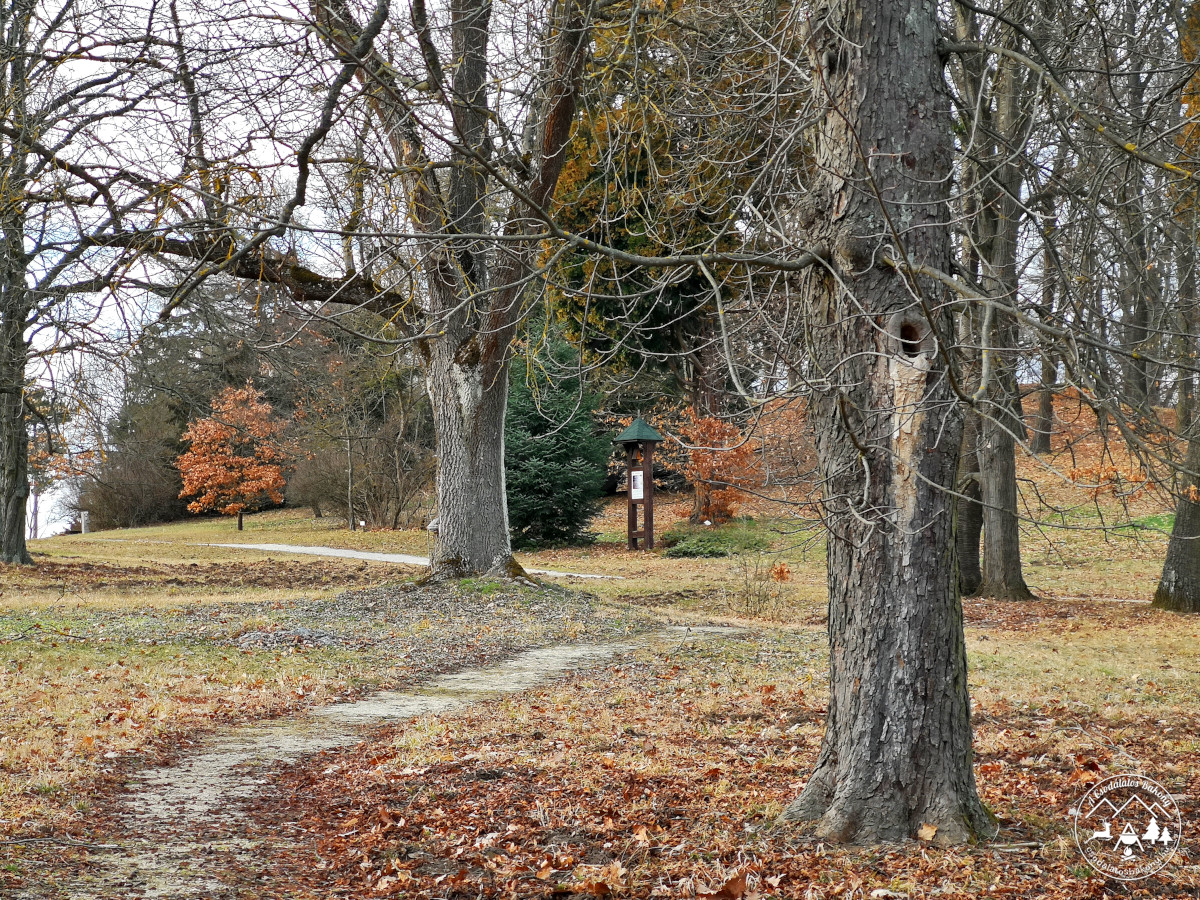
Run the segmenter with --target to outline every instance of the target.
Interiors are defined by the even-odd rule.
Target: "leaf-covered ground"
[[[273,717],[359,695],[374,688],[417,684],[439,673],[499,660],[528,647],[619,636],[646,626],[639,614],[602,612],[590,597],[550,586],[538,589],[483,581],[446,586],[391,583],[325,597],[255,601],[212,598],[179,602],[160,596],[153,605],[60,603],[0,607],[0,895],[58,864],[60,841],[103,842],[119,828],[104,800],[117,794],[132,771],[168,761],[214,727]],[[105,577],[136,579],[143,576],[133,571]],[[295,581],[305,584],[304,572],[297,570]]]
[[[802,785],[818,749],[825,708],[824,637],[816,631],[758,632],[734,641],[664,646],[542,690],[384,731],[371,743],[279,771],[278,790],[253,807],[266,835],[287,827],[287,846],[276,846],[267,895],[283,897],[721,897],[1017,897],[1022,898],[1195,897],[1200,889],[1195,847],[1187,845],[1164,874],[1128,885],[1108,880],[1084,866],[1071,837],[1071,808],[1088,786],[1109,774],[1142,770],[1182,796],[1185,822],[1200,821],[1196,699],[1198,648],[1191,622],[1139,608],[1112,605],[1035,609],[1010,617],[1014,604],[970,604],[978,777],[984,797],[1002,825],[998,838],[977,847],[948,851],[921,844],[859,851],[826,846],[798,831],[774,829],[773,820]],[[1111,645],[1103,670],[1078,664],[1055,634],[1065,629],[1084,646]],[[1156,649],[1151,634],[1179,628],[1173,659],[1141,652]]]
[[[1148,608],[1161,565],[1169,507],[1155,494],[1085,496],[1061,474],[1080,461],[1079,449],[1059,442],[1049,475],[1040,460],[1022,460],[1022,491],[1042,522],[1056,518],[1070,529],[1050,532],[1025,523],[1026,576],[1042,599],[1031,603],[966,602],[980,789],[1003,826],[997,842],[954,852],[917,844],[862,852],[826,846],[769,824],[803,783],[820,742],[825,698],[824,552],[812,529],[768,520],[778,507],[747,505],[760,520],[732,525],[766,536],[770,550],[727,559],[674,559],[623,551],[618,503],[595,523],[603,542],[522,557],[527,565],[625,576],[584,585],[612,603],[602,607],[486,581],[460,584],[456,600],[376,587],[409,576],[401,568],[198,546],[238,539],[425,553],[425,532],[349,533],[289,510],[249,517],[242,536],[220,519],[39,542],[39,568],[0,567],[0,896],[70,898],[73,874],[94,871],[103,854],[80,845],[123,841],[123,787],[131,771],[174,758],[214,726],[281,715],[385,686],[407,688],[440,671],[487,662],[526,646],[614,635],[646,618],[740,620],[757,630],[741,640],[660,647],[542,689],[382,731],[357,748],[324,754],[274,772],[253,809],[268,858],[197,858],[196,868],[228,866],[235,897],[581,897],[845,897],[1200,898],[1195,831],[1200,820],[1200,621]],[[1104,880],[1087,869],[1070,836],[1070,808],[1087,786],[1107,774],[1141,770],[1186,797],[1183,852],[1161,877],[1128,885]],[[660,509],[664,525],[688,512],[686,497]],[[1103,532],[1087,526],[1132,519],[1146,527]],[[759,577],[778,562],[787,565],[786,581]],[[248,835],[213,833],[232,844]]]

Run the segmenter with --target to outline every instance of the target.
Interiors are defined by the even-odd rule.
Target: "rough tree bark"
[[[962,596],[976,596],[982,582],[980,554],[980,541],[983,525],[983,512],[981,501],[978,448],[979,416],[972,411],[968,411],[965,418],[963,442],[958,475],[958,495],[955,506],[955,537],[959,568],[959,591]]]
[[[512,193],[507,210],[496,210],[498,185],[489,178],[492,148],[489,102],[492,3],[488,0],[452,0],[449,7],[452,57],[443,63],[430,36],[424,2],[412,4],[413,27],[426,65],[427,85],[444,100],[450,122],[448,175],[441,179],[424,147],[427,136],[387,62],[374,49],[363,57],[350,48],[364,34],[344,0],[334,0],[319,7],[318,16],[328,43],[348,60],[362,59],[361,78],[375,86],[371,106],[397,157],[407,169],[411,219],[423,237],[421,264],[427,289],[426,308],[414,319],[407,297],[392,305],[384,294],[369,303],[376,310],[414,323],[434,414],[437,451],[438,536],[431,564],[435,578],[487,572],[523,574],[511,553],[505,490],[503,430],[512,340],[524,309],[523,298],[536,242],[519,238],[538,230],[536,211],[547,207],[560,175],[574,114],[591,15],[588,5],[568,0],[554,6],[539,94],[525,132],[532,138],[519,180],[523,194]],[[497,223],[506,240],[499,247],[484,237]]]
[[[953,489],[962,432],[962,413],[954,398],[937,335],[953,334],[942,287],[886,266],[879,256],[893,254],[901,271],[909,264],[949,269],[952,125],[939,55],[936,5],[912,0],[826,0],[813,7],[809,50],[816,88],[828,105],[816,135],[817,203],[805,224],[810,244],[830,247],[836,275],[823,269],[804,276],[814,366],[825,383],[815,391],[812,406],[827,525],[831,689],[825,735],[815,769],[802,793],[781,818],[815,822],[816,833],[831,840],[868,843],[925,836],[947,845],[992,832],[992,821],[979,799],[973,773],[965,651],[953,537]]]
[[[29,442],[24,404],[24,388],[28,346],[25,334],[28,315],[25,285],[0,273],[0,349],[0,561],[5,563],[28,564],[32,562],[26,543],[26,507],[30,492],[28,465]],[[5,256],[11,248],[9,229],[5,228]],[[15,246],[20,247],[21,232],[17,229]]]
[[[1173,235],[1181,275],[1180,296],[1182,301],[1180,313],[1179,356],[1188,368],[1180,371],[1180,394],[1176,427],[1179,433],[1188,437],[1181,494],[1176,504],[1175,516],[1161,578],[1153,602],[1153,606],[1174,611],[1200,613],[1200,495],[1196,492],[1200,483],[1200,437],[1197,433],[1197,418],[1192,407],[1194,374],[1190,370],[1193,360],[1196,286],[1195,265],[1195,225],[1190,229],[1179,229],[1183,233]]]
[[[1177,502],[1174,521],[1162,574],[1153,602],[1156,607],[1181,612],[1200,613],[1200,501],[1200,495],[1192,494],[1200,480],[1190,475],[1184,478],[1185,486]],[[1188,443],[1186,467],[1190,472],[1200,472],[1200,440],[1193,438]]]
[[[469,338],[464,352],[446,340],[431,342],[426,366],[438,451],[436,484],[438,500],[439,528],[431,565],[436,576],[451,577],[490,571],[506,574],[520,574],[511,552],[506,495],[504,456],[504,424],[507,401],[508,353],[484,366],[476,358],[456,359],[472,352]]]
[[[26,564],[33,562],[26,546],[26,506],[31,491],[28,467],[29,439],[24,396],[29,347],[26,333],[30,325],[31,297],[26,282],[25,216],[22,198],[29,180],[25,150],[8,133],[0,136],[0,177],[3,181],[5,199],[0,210],[0,404],[0,562]],[[33,15],[33,3],[16,2],[0,20],[7,51],[0,63],[0,76],[5,102],[4,120],[24,128],[26,121],[28,25]]]

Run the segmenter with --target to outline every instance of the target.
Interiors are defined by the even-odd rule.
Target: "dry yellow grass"
[[[77,786],[102,782],[119,771],[132,754],[153,756],[167,738],[224,723],[274,715],[297,706],[322,703],[370,675],[374,661],[346,650],[316,653],[241,653],[234,647],[189,640],[79,639],[41,618],[4,645],[4,659],[0,667],[0,763],[0,833],[14,833],[30,820],[61,834],[87,813],[87,803]]]

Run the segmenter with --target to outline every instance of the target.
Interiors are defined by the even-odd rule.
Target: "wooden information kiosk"
[[[654,546],[654,502],[653,457],[655,445],[663,440],[662,436],[639,416],[613,442],[624,445],[627,455],[628,477],[628,524],[627,529],[629,550],[652,550]],[[642,509],[640,528],[638,509],[640,505]]]

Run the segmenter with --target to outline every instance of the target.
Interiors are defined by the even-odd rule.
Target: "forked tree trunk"
[[[29,440],[24,405],[25,370],[28,350],[24,332],[27,317],[26,292],[22,276],[11,277],[11,273],[3,273],[7,276],[0,283],[0,563],[32,564],[26,541],[26,507],[30,492],[28,465]]]
[[[937,5],[910,0],[829,0],[814,7],[810,21],[822,24],[808,38],[815,83],[828,107],[817,136],[815,194],[825,206],[808,223],[808,240],[831,248],[836,277],[820,268],[804,275],[813,362],[828,386],[815,392],[812,409],[829,534],[828,570],[831,685],[825,735],[815,771],[781,819],[813,821],[818,835],[836,841],[872,843],[923,835],[945,845],[992,833],[991,819],[979,799],[973,773],[965,648],[953,537],[952,499],[963,425],[931,324],[943,336],[953,334],[944,291],[934,281],[902,275],[879,260],[902,243],[905,260],[947,271],[950,264],[949,188],[952,183],[952,130],[938,49]],[[914,291],[927,301],[932,323],[913,299]],[[889,235],[884,247],[868,236]]]
[[[591,6],[571,0],[550,5],[543,67],[528,125],[533,146],[524,167],[529,178],[507,212],[493,204],[504,191],[489,182],[487,157],[493,144],[489,90],[496,75],[489,58],[493,4],[488,0],[456,0],[449,4],[450,54],[443,60],[430,36],[425,2],[411,4],[412,22],[430,83],[438,86],[455,130],[447,171],[437,173],[423,145],[427,137],[391,65],[372,49],[362,66],[385,90],[373,91],[372,107],[389,136],[395,156],[405,164],[410,213],[424,245],[421,265],[429,304],[418,327],[428,335],[418,341],[433,412],[437,450],[438,535],[431,565],[434,578],[493,572],[514,576],[525,574],[511,555],[506,502],[503,433],[512,342],[522,317],[531,264],[541,232],[539,210],[549,207],[564,162],[591,32]],[[342,35],[358,43],[363,35],[346,0],[331,0],[320,7],[332,19],[328,39],[347,60],[363,60],[362,47],[349,47]],[[487,234],[499,223],[507,240],[498,247],[471,235]],[[402,319],[409,313],[407,299],[386,312]]]

